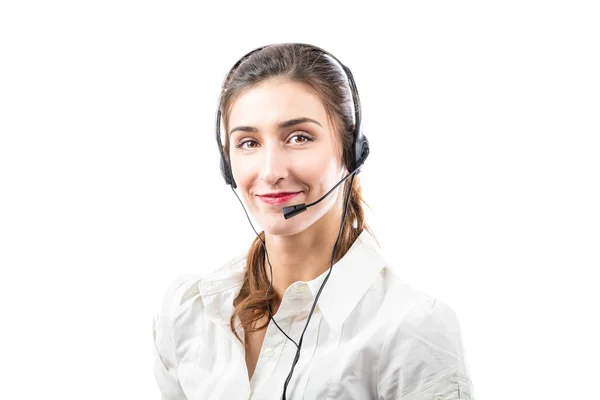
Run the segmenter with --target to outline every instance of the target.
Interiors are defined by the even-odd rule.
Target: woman
[[[217,139],[222,157],[222,172],[227,183],[238,190],[262,230],[246,253],[237,255],[205,276],[182,276],[168,288],[161,311],[155,320],[155,374],[163,399],[472,399],[472,389],[463,353],[459,323],[454,312],[446,304],[405,284],[387,264],[364,218],[358,173],[369,152],[368,142],[360,130],[360,101],[350,70],[322,49],[304,44],[277,44],[258,49],[244,56],[225,77],[217,117]],[[225,127],[221,143],[220,119]]]

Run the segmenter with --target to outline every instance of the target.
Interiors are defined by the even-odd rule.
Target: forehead
[[[246,90],[232,103],[229,116],[229,127],[240,125],[265,126],[278,123],[282,121],[297,118],[306,117],[314,119],[321,123],[324,127],[328,125],[328,118],[326,110],[320,98],[304,84],[284,79],[270,79]]]

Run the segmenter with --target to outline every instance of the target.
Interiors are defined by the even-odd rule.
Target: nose
[[[288,158],[283,150],[276,144],[272,144],[267,146],[264,156],[263,163],[261,170],[260,177],[264,182],[270,185],[275,185],[281,180],[286,178],[288,173]]]

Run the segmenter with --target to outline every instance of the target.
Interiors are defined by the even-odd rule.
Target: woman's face
[[[273,235],[293,235],[306,229],[333,208],[341,194],[342,185],[318,204],[287,220],[283,216],[282,209],[286,206],[302,203],[308,204],[318,199],[330,190],[344,175],[345,169],[341,163],[338,139],[321,100],[301,83],[280,79],[270,79],[242,93],[233,104],[229,115],[228,128],[230,155],[233,176],[251,214],[266,233]],[[277,199],[264,196],[277,193],[296,193],[295,195]]]

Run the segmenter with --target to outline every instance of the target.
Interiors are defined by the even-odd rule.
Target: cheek
[[[232,157],[232,173],[238,187],[242,188],[246,188],[250,185],[254,178],[256,169],[248,160],[244,160],[240,158]]]
[[[335,160],[328,160],[320,163],[313,162],[308,164],[302,172],[302,176],[305,178],[305,182],[310,185],[312,190],[323,191],[325,192],[329,190],[338,182],[339,168]]]

